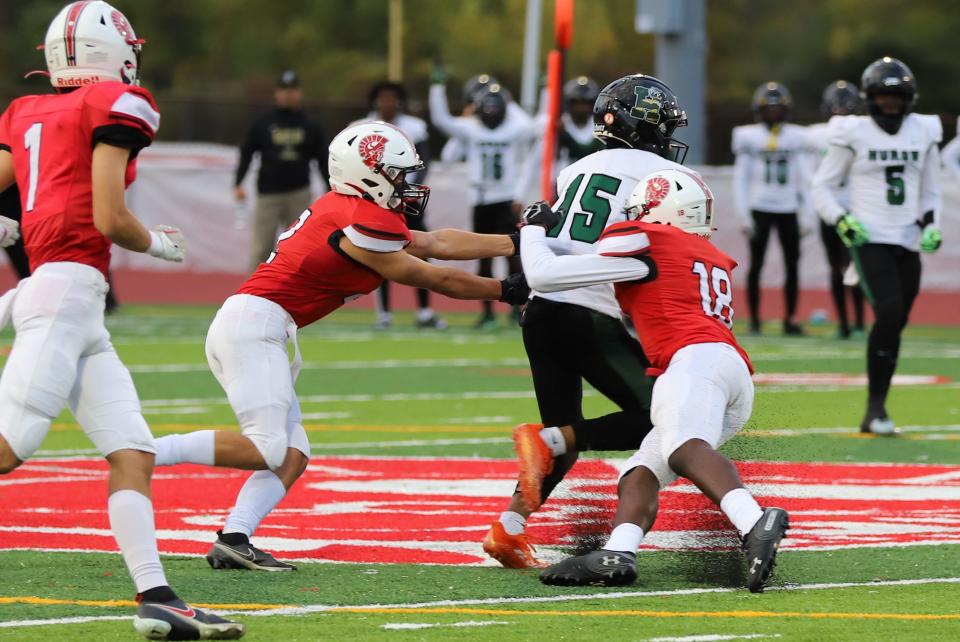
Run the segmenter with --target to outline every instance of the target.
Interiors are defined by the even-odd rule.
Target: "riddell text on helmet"
[[[92,77],[74,78],[57,78],[56,80],[57,86],[66,87],[75,87],[84,86],[101,82],[101,77],[97,76],[90,76]]]

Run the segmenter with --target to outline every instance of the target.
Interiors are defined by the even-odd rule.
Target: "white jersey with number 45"
[[[639,181],[649,174],[666,169],[680,169],[692,171],[650,152],[628,149],[609,149],[595,152],[566,167],[559,175],[557,181],[558,203],[553,207],[563,211],[562,223],[547,232],[547,244],[557,255],[582,254],[595,254],[597,242],[606,227],[625,220],[626,201]],[[610,283],[560,292],[542,293],[534,291],[533,295],[549,300],[583,306],[615,318],[621,318],[621,311]]]
[[[942,137],[942,125],[937,115],[908,114],[896,134],[891,135],[882,129],[868,116],[835,116],[829,121],[827,133],[829,148],[814,177],[813,196],[817,211],[827,223],[834,224],[848,209],[837,197],[837,190],[845,179],[849,187],[849,212],[865,225],[871,243],[899,245],[913,250],[917,250],[921,230],[917,223],[926,212],[933,212],[935,222],[942,204],[939,177],[940,166],[938,144]]]

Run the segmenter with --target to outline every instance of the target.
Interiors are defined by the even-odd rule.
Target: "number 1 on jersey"
[[[26,213],[32,211],[34,207],[38,183],[40,147],[42,130],[42,123],[37,122],[30,126],[26,131],[24,135],[24,147],[29,153],[29,178],[27,198],[25,208]]]
[[[698,275],[702,307],[705,314],[720,321],[728,328],[732,328],[733,310],[731,305],[732,301],[732,290],[730,277],[726,270],[718,267],[713,267],[708,274],[706,265],[700,261],[695,261],[692,268],[692,272]]]

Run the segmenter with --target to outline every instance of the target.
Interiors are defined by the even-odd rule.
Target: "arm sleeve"
[[[921,217],[928,212],[933,212],[932,224],[939,229],[940,223],[940,211],[942,207],[942,195],[940,183],[940,156],[937,144],[933,142],[927,156],[920,178],[919,213]]]
[[[445,163],[455,163],[463,161],[466,154],[462,141],[456,138],[450,138],[445,144],[441,151],[440,160]]]
[[[643,279],[650,275],[650,269],[646,263],[631,258],[606,256],[596,254],[557,256],[550,250],[545,241],[546,232],[542,227],[528,225],[521,229],[521,257],[525,275],[530,288],[542,292],[553,292],[594,285]]]
[[[258,149],[258,135],[260,127],[260,119],[258,118],[249,128],[243,143],[240,148],[240,156],[235,178],[235,185],[239,185],[243,182],[252,161],[253,155]]]
[[[949,175],[955,179],[960,179],[960,135],[958,135],[941,150],[941,156],[943,168]],[[0,139],[0,146],[3,142],[2,137]]]
[[[435,84],[429,88],[429,107],[431,120],[436,127],[448,137],[466,138],[470,135],[469,127],[463,122],[465,119],[452,116],[449,110],[445,85]]]
[[[854,151],[849,147],[831,144],[826,155],[820,163],[813,178],[811,193],[813,203],[815,210],[823,221],[830,225],[835,225],[840,218],[846,213],[846,209],[837,200],[835,192],[841,185],[846,177],[854,158]]]
[[[734,212],[741,226],[747,226],[751,224],[748,199],[751,161],[749,151],[744,140],[742,128],[733,128],[731,148],[735,155],[733,184],[733,198]]]

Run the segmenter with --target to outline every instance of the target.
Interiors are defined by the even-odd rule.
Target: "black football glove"
[[[520,256],[520,235],[519,231],[512,233],[508,235],[513,243],[514,247],[514,251],[513,256]]]
[[[523,224],[540,226],[548,231],[558,225],[562,219],[561,214],[552,210],[547,202],[543,201],[539,201],[530,205],[523,211],[522,216]]]
[[[498,301],[514,305],[521,305],[527,302],[530,293],[530,289],[523,273],[512,273],[505,279],[501,281],[501,294]]]

